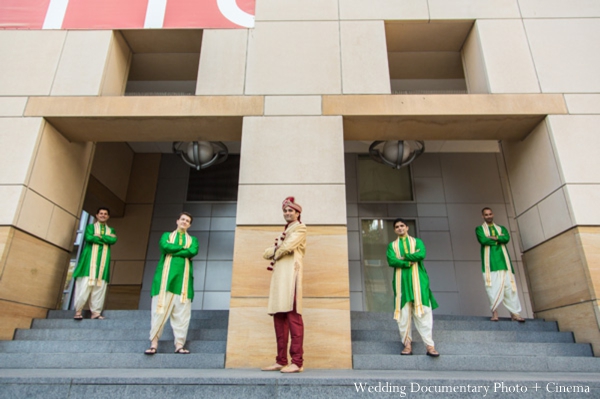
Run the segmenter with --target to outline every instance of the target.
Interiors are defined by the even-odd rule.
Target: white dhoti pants
[[[494,312],[503,301],[506,308],[510,313],[517,314],[521,312],[521,305],[516,291],[513,291],[510,280],[510,273],[505,270],[501,271],[490,272],[491,280],[491,287],[486,285],[485,287],[490,303],[491,311]],[[485,284],[485,274],[483,274],[484,282]]]
[[[101,313],[104,305],[107,287],[108,284],[102,280],[100,286],[96,284],[92,285],[88,285],[89,277],[84,277],[76,278],[75,291],[75,308],[77,312],[81,311],[89,298],[89,304],[90,310],[94,313]]]
[[[423,306],[424,312],[421,317],[417,317],[413,309],[413,303],[409,302],[401,309],[400,316],[398,323],[401,339],[405,346],[410,345],[412,338],[411,325],[413,319],[417,330],[422,338],[423,342],[428,346],[434,346],[434,342],[432,338],[433,317],[431,308]]]
[[[181,303],[180,295],[176,295],[170,292],[166,292],[165,299],[165,312],[159,315],[156,310],[158,303],[158,295],[152,297],[152,315],[150,336],[150,340],[160,339],[165,325],[169,317],[174,336],[174,342],[176,347],[181,347],[185,345],[191,314],[191,301],[187,298],[184,303]]]

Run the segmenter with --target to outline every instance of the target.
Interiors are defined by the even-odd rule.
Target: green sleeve
[[[501,230],[502,233],[503,234],[498,236],[498,242],[501,244],[505,244],[509,242],[510,240],[510,236],[507,229],[505,227],[501,226],[499,226]]]
[[[159,244],[161,251],[162,252],[168,254],[174,254],[183,249],[183,245],[181,245],[173,243],[168,243],[169,235],[172,233],[164,233],[161,237]]]
[[[94,224],[89,224],[86,226],[85,235],[85,241],[89,243],[100,244],[104,244],[104,242],[101,237],[95,236],[94,233]]]
[[[111,229],[111,234],[106,234],[102,235],[101,240],[102,238],[103,243],[110,245],[112,245],[116,243],[117,241],[116,233],[114,229],[113,228],[109,228]]]
[[[409,268],[410,266],[410,262],[403,260],[397,258],[395,252],[393,248],[393,242],[388,245],[387,254],[387,258],[388,264],[390,267],[397,268]]]
[[[404,255],[405,260],[412,262],[419,262],[424,260],[426,256],[426,250],[422,240],[418,239],[416,239],[416,245],[415,252],[413,253],[408,253]]]
[[[489,238],[484,234],[482,226],[478,226],[475,230],[477,238],[480,244],[486,246],[496,246],[498,242]]]
[[[196,237],[191,236],[192,240],[192,243],[189,248],[185,249],[185,248],[178,251],[172,254],[174,256],[186,258],[192,258],[197,255],[199,250],[199,246],[198,241]]]

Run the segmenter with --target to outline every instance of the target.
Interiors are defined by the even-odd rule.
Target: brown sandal
[[[412,355],[412,347],[410,346],[405,346],[401,353],[401,355]]]
[[[526,320],[519,315],[517,314],[511,314],[511,319],[512,321],[516,321],[520,323],[525,323]]]

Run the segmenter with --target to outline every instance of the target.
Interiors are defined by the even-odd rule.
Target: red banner
[[[192,28],[250,28],[254,26],[255,0],[85,0],[0,0],[0,29],[93,29]]]

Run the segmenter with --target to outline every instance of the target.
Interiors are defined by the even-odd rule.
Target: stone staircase
[[[108,368],[128,368],[135,369],[158,368],[224,369],[228,319],[228,311],[203,311],[192,311],[186,347],[192,352],[187,355],[174,355],[173,335],[168,322],[159,344],[158,353],[152,356],[144,355],[143,351],[149,347],[150,311],[105,311],[106,320],[91,320],[87,318],[80,321],[73,320],[73,311],[50,311],[47,319],[34,319],[30,330],[18,329],[13,341],[0,341],[0,368],[63,368],[68,369],[91,368],[99,369]]]
[[[487,387],[485,398],[600,397],[600,359],[593,357],[590,345],[574,343],[572,333],[558,331],[556,323],[534,320],[521,324],[504,320],[494,324],[484,317],[434,316],[434,338],[441,357],[435,359],[424,356],[425,349],[414,332],[413,356],[399,356],[401,349],[396,323],[389,314],[352,312],[353,370],[312,370],[308,358],[305,373],[290,375],[262,372],[257,369],[224,369],[228,319],[228,311],[193,311],[187,346],[192,353],[188,355],[173,355],[172,334],[168,325],[159,345],[159,353],[150,357],[142,353],[148,346],[150,311],[105,311],[107,319],[74,321],[72,311],[50,311],[47,319],[34,320],[31,330],[17,330],[14,341],[0,341],[0,398],[168,398],[242,398],[249,399],[270,397],[335,398],[363,398],[377,392],[377,397],[460,398],[482,398],[483,392],[434,392],[435,387]],[[587,389],[585,393],[573,394],[559,389]],[[405,394],[382,390],[386,386],[404,390]]]
[[[549,322],[538,319],[528,319],[526,323],[519,323],[501,318],[499,322],[492,322],[486,317],[453,316],[439,315],[434,316],[433,338],[436,343],[436,349],[442,354],[438,359],[425,356],[426,349],[417,332],[413,328],[413,356],[399,356],[403,347],[400,341],[397,324],[389,313],[352,312],[351,320],[353,357],[353,366],[355,370],[420,370],[443,371],[509,371],[532,372],[600,372],[600,358],[593,357],[591,344],[575,344],[573,334],[569,332],[559,332],[557,322]]]

